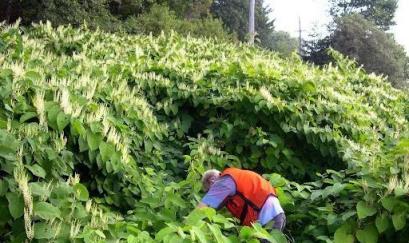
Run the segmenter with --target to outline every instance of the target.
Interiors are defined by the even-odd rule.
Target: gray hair
[[[215,169],[210,169],[205,172],[202,177],[202,183],[203,189],[206,193],[208,191],[211,186],[212,186],[214,182],[220,175],[221,174],[220,171],[219,171]]]

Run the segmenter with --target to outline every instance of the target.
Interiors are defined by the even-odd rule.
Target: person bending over
[[[206,193],[197,207],[199,208],[208,207],[219,209],[225,206],[232,215],[240,220],[241,225],[251,226],[252,223],[259,222],[266,230],[276,229],[283,232],[286,222],[286,218],[277,196],[275,188],[270,185],[270,183],[261,176],[253,171],[234,168],[226,168],[223,172],[213,169],[207,171],[203,174],[202,181],[203,189]]]

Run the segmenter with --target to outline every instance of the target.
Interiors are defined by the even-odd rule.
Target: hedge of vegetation
[[[352,62],[333,52],[338,64],[321,69],[304,63],[297,57],[282,60],[277,54],[242,45],[229,44],[210,39],[183,38],[175,34],[160,37],[120,35],[67,27],[53,28],[48,22],[26,30],[16,26],[0,26],[0,241],[22,242],[26,240],[36,242],[251,242],[261,238],[283,243],[288,239],[297,242],[405,242],[409,237],[408,213],[409,169],[409,94],[394,89],[380,77],[366,74]],[[284,235],[278,232],[268,233],[257,224],[252,227],[241,227],[224,210],[217,213],[213,209],[193,210],[202,196],[200,178],[203,171],[209,168],[223,169],[228,166],[236,166],[254,170],[264,175],[278,190],[280,200],[287,214],[287,229]]]

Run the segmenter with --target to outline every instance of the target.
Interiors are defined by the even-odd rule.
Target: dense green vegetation
[[[67,27],[53,28],[50,23],[28,29],[1,25],[0,37],[0,241],[23,242],[25,238],[38,242],[114,242],[118,240],[126,242],[247,242],[266,237],[273,242],[285,242],[284,236],[277,232],[270,235],[259,226],[241,227],[223,211],[216,214],[213,209],[193,210],[201,196],[200,173],[211,167],[222,169],[227,166],[237,166],[255,170],[264,175],[278,190],[280,200],[288,215],[287,237],[298,242],[405,242],[409,237],[408,215],[409,169],[409,95],[393,88],[380,77],[369,75],[339,54],[333,53],[336,63],[321,69],[304,63],[296,55],[284,60],[277,54],[240,44],[229,44],[213,39],[199,39],[171,34],[156,37],[107,33]]]

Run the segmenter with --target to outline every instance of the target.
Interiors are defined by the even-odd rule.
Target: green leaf
[[[2,157],[5,159],[13,161],[16,157],[16,152],[19,146],[19,142],[16,140],[14,136],[7,131],[3,129],[0,129],[0,157]]]
[[[115,146],[110,143],[101,142],[99,146],[99,147],[101,158],[104,162],[108,162],[111,158],[115,152]]]
[[[203,243],[207,243],[208,241],[206,239],[205,233],[198,227],[197,226],[193,226],[191,230],[196,237],[198,238],[199,242]]]
[[[241,239],[247,239],[251,238],[251,237],[254,232],[254,231],[251,227],[245,226],[243,226],[240,231],[239,235]]]
[[[50,101],[49,106],[47,109],[47,119],[49,126],[56,130],[58,129],[57,121],[57,117],[61,111],[60,107],[56,104],[52,102],[52,104]]]
[[[186,207],[186,203],[185,202],[179,195],[175,194],[172,194],[168,195],[166,200],[169,200],[173,204],[181,208],[185,208]]]
[[[71,126],[74,132],[74,135],[79,135],[83,136],[86,135],[86,131],[84,127],[81,122],[81,121],[77,120],[79,119],[75,119],[71,122]]]
[[[274,173],[272,174],[271,175],[269,179],[270,183],[275,187],[282,187],[286,185],[286,182],[285,177],[284,179],[281,175]]]
[[[270,233],[272,237],[275,241],[277,243],[286,243],[288,242],[284,234],[280,231],[279,230],[273,229]]]
[[[93,132],[89,131],[87,133],[87,140],[88,146],[91,151],[94,151],[99,148],[99,146],[102,141],[102,137],[100,135],[92,133]]]
[[[32,182],[34,183],[29,183],[29,186],[32,194],[38,196],[42,197],[46,197],[47,199],[51,193],[49,189],[50,188],[47,188],[46,184],[41,182]]]
[[[375,226],[373,225],[368,225],[368,226],[363,229],[364,230],[359,230],[356,232],[356,236],[359,242],[364,243],[377,243],[378,239],[378,232]]]
[[[350,232],[349,226],[345,224],[339,228],[335,231],[334,238],[334,243],[354,243],[354,237]]]
[[[388,217],[389,216],[385,213],[381,213],[383,214],[378,215],[375,221],[376,226],[379,233],[382,233],[388,229],[390,224]]]
[[[398,199],[397,199],[393,197],[386,197],[381,200],[381,202],[382,206],[390,212],[392,212],[396,204],[397,205],[399,203]]]
[[[57,121],[57,126],[59,131],[63,131],[64,129],[70,122],[69,116],[68,116],[63,112],[59,112],[57,116],[56,123]]]
[[[88,142],[84,141],[85,140],[81,137],[78,138],[79,151],[82,152],[87,151],[89,148],[87,143]]]
[[[359,219],[363,219],[365,218],[373,215],[376,214],[377,211],[376,208],[373,207],[367,204],[363,201],[359,201],[356,207],[356,208],[358,216]]]
[[[100,230],[96,229],[98,230],[95,230],[95,233],[99,236],[104,239],[106,238],[105,234]]]
[[[228,242],[228,239],[224,236],[223,235],[220,229],[217,225],[213,225],[213,224],[206,223],[206,224],[212,233],[217,243],[221,243]]]
[[[38,73],[34,71],[30,70],[31,71],[27,71],[24,76],[26,76],[24,77],[33,81],[36,81],[41,79],[41,75]]]
[[[24,201],[22,195],[15,193],[11,193],[11,192],[6,194],[6,198],[7,198],[9,204],[8,205],[11,216],[15,219],[19,218],[19,217],[23,216],[24,210]]]
[[[403,211],[403,212],[396,213],[392,215],[392,222],[396,230],[398,231],[404,228],[406,224],[406,218],[407,212]]]
[[[45,202],[39,202],[34,204],[34,214],[39,217],[46,220],[51,220],[56,218],[60,218],[61,214],[60,210],[56,207],[49,203]]]
[[[49,239],[53,238],[56,233],[54,228],[50,225],[46,223],[40,222],[34,224],[34,238],[37,239]]]
[[[45,178],[46,174],[46,172],[42,167],[37,164],[33,164],[35,165],[30,166],[32,165],[27,165],[24,167],[28,168],[29,171],[36,176],[41,178]]]
[[[166,227],[162,229],[155,235],[155,240],[159,241],[158,242],[162,241],[165,237],[169,237],[170,234],[177,232],[177,229],[174,227]]]
[[[207,217],[206,214],[199,209],[195,209],[186,217],[185,221],[187,225],[196,225],[203,219]]]
[[[8,182],[5,180],[0,179],[0,196],[4,196],[8,190]]]
[[[37,113],[33,112],[28,112],[24,114],[20,117],[20,123],[23,123],[28,120],[32,118],[37,116]]]
[[[84,184],[79,183],[75,184],[73,188],[74,188],[75,193],[76,197],[77,198],[81,201],[87,201],[89,198],[89,194],[87,188],[83,185]]]

